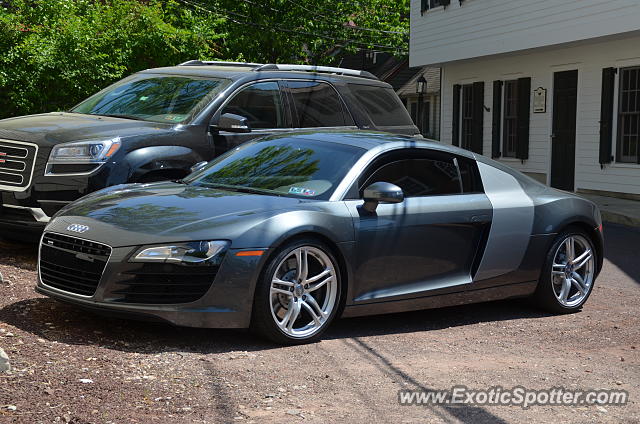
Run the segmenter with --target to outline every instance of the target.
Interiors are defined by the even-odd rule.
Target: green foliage
[[[48,111],[63,110],[127,75],[146,68],[173,65],[189,59],[204,59],[240,60],[265,63],[290,63],[335,64],[338,57],[364,49],[391,52],[398,55],[407,55],[409,0],[76,0],[0,0],[0,118]]]
[[[111,83],[133,72],[152,67],[173,65],[192,58],[213,59],[223,56],[220,49],[224,19],[187,8],[174,1],[150,1],[145,3],[129,0],[12,0],[9,7],[0,9],[0,117],[66,109]]]
[[[225,46],[229,52],[241,56],[246,60],[261,63],[306,63],[326,65],[335,63],[340,56],[363,49],[391,52],[399,56],[405,56],[408,50],[409,0],[182,0],[177,0],[195,10],[207,9],[212,15],[226,17],[229,36],[225,38]]]

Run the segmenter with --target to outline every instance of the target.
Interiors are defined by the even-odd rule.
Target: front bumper
[[[44,168],[48,158],[49,150],[40,148],[34,169],[32,181],[28,188],[23,191],[0,190],[0,235],[4,231],[13,232],[19,239],[22,232],[41,234],[51,217],[62,208],[88,194],[105,187],[119,184],[127,180],[127,175],[120,172],[112,172],[111,169],[116,165],[109,163],[99,168],[96,172],[84,175],[65,176],[61,175],[44,175]]]
[[[261,269],[268,252],[260,256],[235,256],[239,249],[229,249],[210,287],[204,296],[194,302],[179,304],[134,304],[111,301],[107,300],[112,288],[113,281],[119,273],[124,263],[132,252],[139,247],[114,248],[94,295],[89,297],[74,294],[43,284],[39,271],[36,292],[96,312],[112,316],[144,320],[164,321],[178,326],[210,328],[249,328],[255,286]]]

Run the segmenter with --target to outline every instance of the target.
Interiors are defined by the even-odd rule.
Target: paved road
[[[391,315],[341,320],[334,325],[322,342],[307,346],[281,347],[267,344],[242,331],[179,329],[164,325],[124,321],[94,316],[35,294],[32,289],[35,279],[35,248],[28,246],[0,245],[0,271],[9,282],[0,286],[0,346],[8,352],[15,372],[0,376],[0,422],[36,423],[43,422],[105,423],[110,422],[207,422],[318,422],[394,422],[417,423],[431,422],[500,423],[539,422],[640,422],[640,231],[610,225],[605,227],[606,264],[592,296],[582,312],[563,316],[548,315],[520,301],[492,303]],[[559,386],[576,389],[599,388],[624,389],[630,392],[630,403],[625,406],[535,406],[528,409],[503,406],[399,406],[397,401],[398,389],[447,389],[458,384],[476,389],[523,386],[537,390]],[[2,405],[15,405],[14,412]]]

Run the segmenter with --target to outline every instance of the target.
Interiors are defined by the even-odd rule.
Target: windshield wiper
[[[275,192],[247,187],[241,186],[235,186],[220,184],[209,184],[205,184],[205,186],[213,188],[218,188],[230,191],[246,193],[255,194],[282,196],[282,194]]]
[[[129,119],[133,120],[144,121],[144,119],[133,115],[119,114],[96,114],[94,115],[101,116],[111,117],[120,118]]]

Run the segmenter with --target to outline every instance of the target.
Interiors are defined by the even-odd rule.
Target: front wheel
[[[567,313],[579,310],[586,301],[591,293],[595,282],[597,258],[597,253],[591,240],[585,232],[575,227],[564,231],[557,237],[548,253],[535,296],[539,304],[552,312]]]
[[[339,309],[341,293],[341,279],[338,264],[330,249],[322,243],[312,239],[295,241],[281,248],[278,252],[268,263],[256,290],[252,320],[252,328],[261,335],[277,343],[294,344],[306,343],[317,340],[333,320]]]

